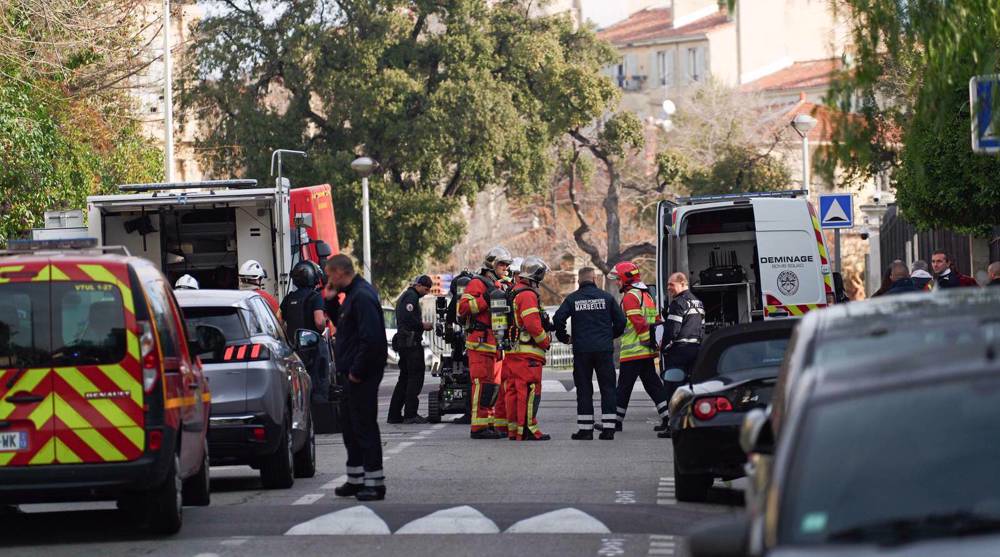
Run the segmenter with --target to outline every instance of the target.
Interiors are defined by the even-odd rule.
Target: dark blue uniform
[[[342,382],[346,387],[341,413],[345,446],[347,451],[347,467],[348,483],[384,488],[384,476],[382,464],[382,447],[377,419],[378,388],[383,376],[387,358],[387,345],[382,307],[377,293],[373,287],[358,275],[343,291],[346,295],[340,308],[335,345],[335,359],[338,373],[343,375]],[[346,378],[349,374],[361,379],[360,383],[351,382]]]
[[[557,338],[564,343],[571,342],[566,330],[567,319],[572,319],[572,338],[574,369],[574,380],[577,395],[578,427],[581,431],[593,430],[594,425],[592,376],[596,373],[601,396],[602,421],[605,428],[614,429],[616,420],[615,373],[613,354],[613,340],[622,335],[626,327],[626,317],[617,302],[611,294],[597,287],[594,282],[586,281],[581,284],[579,289],[568,296],[554,315]]]
[[[683,371],[686,377],[690,374],[692,366],[697,358],[704,335],[704,319],[705,313],[703,303],[688,289],[673,298],[669,305],[663,341],[665,352],[662,369],[665,376],[667,370],[675,368]],[[668,403],[676,390],[684,381],[665,381],[666,399]]]
[[[322,335],[324,330],[317,328],[314,317],[314,311],[324,311],[324,302],[322,294],[311,288],[300,288],[287,294],[280,304],[280,309],[283,319],[287,336],[293,339],[297,330],[304,329],[311,330]],[[312,356],[300,352],[300,358],[305,362],[312,381],[312,393],[311,398],[318,401],[328,402],[331,375],[329,370],[330,354],[329,345],[324,341]]]
[[[399,356],[399,376],[390,401],[388,416],[390,422],[400,422],[404,419],[416,417],[418,412],[419,396],[423,386],[425,375],[424,351],[422,343],[423,335],[422,315],[419,302],[421,297],[414,287],[410,287],[400,296],[395,309],[397,331],[394,346]]]

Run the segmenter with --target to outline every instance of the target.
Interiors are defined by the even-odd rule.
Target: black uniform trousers
[[[664,381],[666,400],[669,402],[677,388],[687,382],[700,349],[700,344],[685,343],[671,345],[667,350],[663,362],[663,371],[675,368],[683,370],[685,375],[685,380],[680,382]]]
[[[341,378],[345,386],[345,395],[341,403],[341,416],[343,436],[347,454],[347,467],[348,483],[379,487],[384,485],[384,480],[382,446],[379,427],[377,421],[378,390],[383,376],[383,371],[379,370],[364,377],[361,383],[352,383],[346,376]]]
[[[391,397],[388,413],[389,418],[399,418],[402,411],[402,418],[413,418],[418,414],[419,398],[425,379],[425,370],[424,351],[422,346],[412,347],[399,350],[399,376]]]
[[[658,413],[661,418],[666,418],[668,401],[662,381],[656,372],[653,357],[621,362],[616,396],[617,408],[617,421],[623,423],[636,379],[640,379],[646,392],[655,404]]]
[[[596,372],[601,401],[601,422],[604,428],[613,429],[615,425],[616,413],[615,370],[612,350],[600,352],[573,352],[573,378],[576,389],[577,409],[577,422],[579,430],[594,430],[593,379]]]

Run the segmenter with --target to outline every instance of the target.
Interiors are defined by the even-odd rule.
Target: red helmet
[[[630,286],[641,281],[641,276],[639,267],[630,261],[623,261],[616,264],[609,275],[612,278],[621,281],[623,286]]]

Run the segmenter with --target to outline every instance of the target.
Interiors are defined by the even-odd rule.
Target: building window
[[[702,45],[697,47],[687,47],[686,56],[687,76],[689,80],[694,82],[703,81],[707,74],[707,66],[706,62],[707,48]]]
[[[672,51],[658,51],[656,54],[656,61],[655,66],[658,85],[665,86],[673,85],[674,79],[674,57]]]

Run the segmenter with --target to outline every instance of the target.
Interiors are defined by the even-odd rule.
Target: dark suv
[[[190,347],[179,309],[165,278],[152,264],[143,259],[104,254],[93,240],[68,242],[13,242],[0,259],[0,503],[11,504],[89,500],[114,500],[142,525],[157,533],[177,533],[182,523],[182,504],[209,505],[209,470],[206,440],[210,395],[200,364]]]
[[[211,428],[209,432],[209,446],[212,465],[248,465],[260,470],[262,482],[267,488],[287,488],[293,485],[295,477],[312,477],[315,473],[315,434],[310,409],[311,381],[306,369],[290,346],[275,316],[265,301],[256,292],[225,290],[179,290],[177,295],[189,327],[207,330],[220,341],[215,349],[198,354],[213,389]]]

